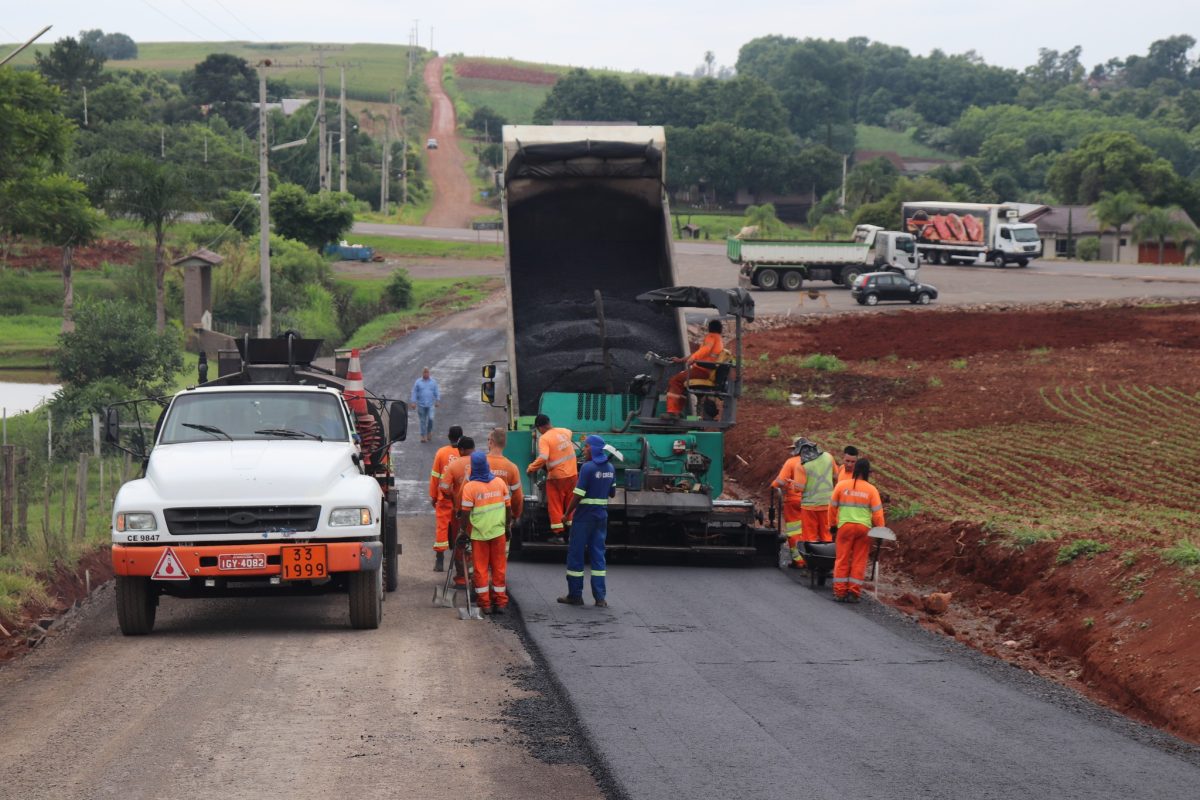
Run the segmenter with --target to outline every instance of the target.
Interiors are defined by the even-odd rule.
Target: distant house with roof
[[[1030,222],[1037,225],[1046,258],[1073,258],[1078,240],[1087,237],[1097,237],[1100,242],[1100,260],[1116,261],[1118,246],[1118,236],[1115,228],[1101,226],[1089,205],[1064,205],[1060,206],[1043,206],[1021,217],[1022,221]],[[1132,222],[1122,227],[1119,239],[1120,263],[1159,263],[1158,242],[1144,242],[1132,247]],[[1168,239],[1163,250],[1163,263],[1182,264],[1185,260],[1187,242],[1178,242]],[[1175,210],[1174,219],[1194,226],[1194,222],[1184,210]]]

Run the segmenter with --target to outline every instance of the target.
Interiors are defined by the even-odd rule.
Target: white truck
[[[145,401],[118,403],[106,409],[105,440],[142,460],[145,473],[121,486],[114,503],[111,534],[118,620],[124,635],[144,635],[153,629],[159,595],[204,598],[266,593],[295,594],[348,591],[350,624],[356,628],[377,628],[380,622],[384,592],[395,588],[399,549],[396,533],[394,480],[388,453],[391,443],[406,436],[407,405],[367,395],[355,370],[357,357],[339,360],[346,370],[326,371],[311,363],[321,342],[287,335],[281,339],[248,339],[238,342],[238,353],[221,351],[219,378],[193,386],[167,400],[146,448],[148,425],[141,413]]]
[[[1042,244],[1035,224],[1020,222],[1020,211],[1015,205],[921,201],[902,203],[902,229],[916,237],[917,247],[923,261],[934,264],[950,264],[956,261],[976,262],[980,259],[1001,269],[1011,262],[1025,268],[1030,261],[1042,256]]]
[[[728,238],[726,242],[728,259],[739,266],[739,286],[746,288],[800,290],[805,280],[826,280],[848,287],[863,273],[879,271],[897,272],[915,280],[919,268],[914,237],[906,233],[887,231],[875,225],[858,225],[852,241],[814,241]]]

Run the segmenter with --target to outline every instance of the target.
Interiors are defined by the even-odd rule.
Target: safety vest
[[[539,438],[539,454],[545,461],[545,470],[549,478],[572,478],[577,475],[576,452],[571,440],[573,434],[569,429],[561,428],[552,428]]]
[[[834,486],[832,476],[834,465],[833,457],[826,451],[814,459],[802,465],[807,478],[800,503],[804,507],[813,507],[828,506]]]
[[[865,480],[860,479],[840,482],[832,499],[837,511],[837,525],[858,524],[871,527],[874,515],[878,513],[882,516],[882,502],[876,488]]]
[[[485,541],[494,539],[504,534],[506,519],[506,508],[510,503],[508,487],[503,478],[497,476],[487,483],[469,480],[463,487],[461,509],[468,512],[471,529],[470,538],[476,541]]]

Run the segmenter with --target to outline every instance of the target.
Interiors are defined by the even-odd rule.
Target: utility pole
[[[325,50],[318,50],[318,108],[317,113],[318,125],[319,177],[319,192],[324,193],[328,191],[329,187],[327,171],[328,167],[326,155],[327,129],[325,106],[325,91],[323,55]]]
[[[339,100],[340,124],[339,159],[339,192],[347,193],[347,149],[346,96],[345,65],[340,67],[340,95]]]
[[[88,128],[88,113],[87,90],[86,84],[82,86],[83,114],[83,126]]]
[[[260,212],[260,278],[263,294],[263,299],[260,317],[259,338],[270,338],[272,331],[272,310],[269,235],[270,218],[269,213],[268,143],[267,132],[266,85],[266,67],[271,64],[268,60],[259,63],[259,172]]]
[[[842,179],[839,206],[839,212],[844,214],[846,209],[846,189],[847,177],[848,155],[843,155],[842,174]]]
[[[395,97],[395,89],[390,92],[390,100],[385,112],[381,166],[380,212],[387,215],[389,174],[390,170],[389,160],[390,152],[390,134],[392,107]]]
[[[402,114],[400,118],[402,142],[402,204],[407,205],[409,201],[408,194],[407,146],[407,136],[406,117]]]

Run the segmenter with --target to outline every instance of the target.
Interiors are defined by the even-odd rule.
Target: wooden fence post
[[[89,455],[85,452],[80,454],[77,469],[75,499],[73,523],[73,536],[77,539],[83,539],[86,531],[89,467]]]
[[[51,485],[50,487],[50,472],[48,468],[44,478],[43,501],[42,532],[44,541],[48,552],[53,552],[52,542],[50,518]]]
[[[60,515],[59,536],[65,539],[69,539],[69,531],[67,527],[67,514],[69,486],[69,466],[64,465],[63,470],[63,476]]]
[[[0,445],[0,553],[11,551],[14,547],[13,534],[13,515],[15,488],[15,466],[14,457],[15,445]]]
[[[29,545],[28,515],[29,483],[29,464],[30,460],[28,451],[22,450],[18,455],[16,461],[17,492],[16,523],[16,532],[19,542],[23,545]]]

